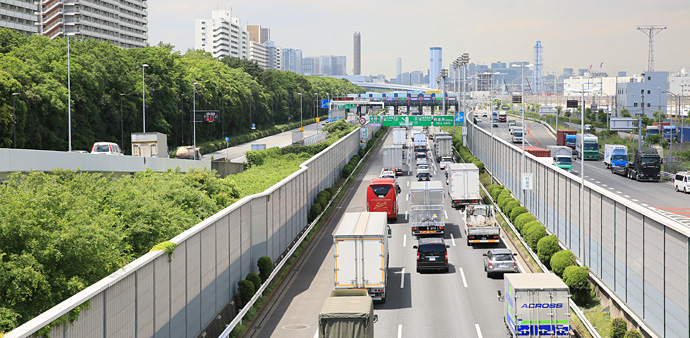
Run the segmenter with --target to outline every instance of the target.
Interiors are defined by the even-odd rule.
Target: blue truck
[[[604,159],[603,161],[607,168],[611,170],[612,173],[616,173],[625,176],[627,171],[628,159],[628,147],[624,145],[614,144],[605,144],[604,149]]]

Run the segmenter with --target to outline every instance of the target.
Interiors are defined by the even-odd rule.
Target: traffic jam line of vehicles
[[[416,253],[416,269],[419,274],[427,270],[449,272],[448,247],[443,237],[448,233],[455,246],[455,238],[447,231],[446,224],[449,211],[458,212],[464,222],[467,245],[498,245],[500,241],[500,229],[493,206],[481,204],[479,170],[474,164],[453,163],[452,140],[449,135],[435,134],[433,147],[429,147],[429,141],[425,132],[417,128],[411,136],[412,154],[407,158],[407,142],[383,147],[384,164],[379,178],[372,179],[366,190],[366,212],[345,212],[333,233],[334,289],[324,304],[318,318],[318,337],[373,337],[378,316],[374,314],[374,302],[385,303],[389,292],[389,238],[393,237],[389,222],[398,222],[400,188],[396,177],[405,173],[397,170],[407,162],[415,161],[417,181],[409,182],[409,219],[409,229],[418,242],[412,246]],[[568,289],[545,274],[516,274],[516,278],[506,276],[504,291],[498,291],[499,299],[505,302],[503,321],[512,336],[522,335],[526,332],[532,332],[533,336],[552,336],[557,332],[569,332],[567,297]],[[493,248],[482,256],[487,277],[520,271],[511,249]],[[434,161],[428,157],[437,157],[440,166],[447,174],[445,183],[439,180],[429,181]],[[558,317],[550,318],[543,314],[554,308],[559,309]],[[546,301],[542,298],[557,291],[558,297]],[[452,209],[446,210],[445,194],[448,194]],[[524,318],[541,318],[537,326]],[[466,287],[467,282],[461,267],[459,272]],[[404,233],[403,248],[408,239]],[[405,284],[402,277],[400,288]],[[561,299],[564,291],[567,298]],[[427,153],[433,148],[433,154]],[[505,291],[505,297],[499,296]]]

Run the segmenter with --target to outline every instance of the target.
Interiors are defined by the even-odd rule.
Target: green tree
[[[254,290],[259,290],[262,284],[262,281],[259,275],[255,273],[248,273],[245,279],[251,282],[252,282],[253,286],[254,286]]]
[[[567,250],[557,251],[551,258],[550,263],[553,272],[560,277],[562,277],[564,271],[568,266],[572,266],[576,265],[576,259],[574,255],[571,251]]]
[[[627,118],[631,117],[631,115],[628,109],[626,108],[622,108],[620,112],[622,117],[629,117]]]
[[[635,329],[629,329],[625,334],[624,338],[642,338],[642,336],[640,332]]]
[[[661,111],[657,111],[659,110],[653,112],[653,119],[656,121],[661,121],[661,122],[665,121],[666,117],[666,114]]]
[[[612,338],[624,338],[627,328],[627,322],[622,318],[618,317],[611,320],[611,327],[609,337]]]
[[[537,244],[537,253],[539,260],[543,263],[551,270],[550,262],[553,255],[561,250],[559,245],[557,236],[553,235],[549,235],[540,239]]]
[[[592,287],[588,279],[589,271],[588,267],[568,266],[563,272],[563,281],[570,289],[571,295],[576,304],[583,306],[589,302],[592,291]]]
[[[262,283],[265,282],[273,271],[274,267],[273,263],[270,257],[266,256],[263,256],[258,259],[257,265],[259,269],[259,274]]]
[[[523,232],[525,241],[532,250],[537,250],[537,244],[540,239],[546,237],[547,235],[546,231],[544,227],[541,223],[533,221],[523,228]]]

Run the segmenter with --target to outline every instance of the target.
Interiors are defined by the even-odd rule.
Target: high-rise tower
[[[359,32],[355,32],[354,35],[354,52],[353,71],[353,75],[361,75],[361,37]]]
[[[540,41],[536,41],[534,48],[534,74],[533,72],[534,79],[534,83],[535,85],[534,92],[538,94],[542,93],[543,85],[542,71],[543,67],[543,57],[542,52],[543,48]]]
[[[439,76],[441,71],[442,65],[442,47],[430,47],[430,56],[429,79],[429,88],[438,89],[438,84],[436,81],[437,76]]]
[[[402,59],[401,57],[397,57],[396,60],[396,78],[400,77],[400,76],[402,73]]]

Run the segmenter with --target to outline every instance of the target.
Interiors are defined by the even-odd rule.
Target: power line
[[[663,25],[645,25],[643,26],[637,26],[637,30],[639,30],[646,34],[649,38],[648,64],[648,71],[654,71],[654,54],[653,39],[656,34],[663,30],[667,29],[667,26]]]

